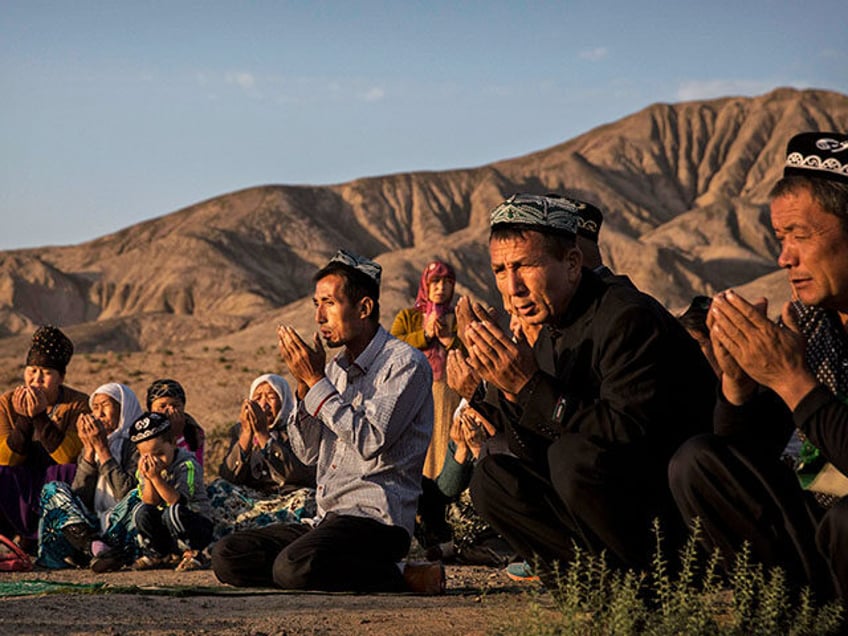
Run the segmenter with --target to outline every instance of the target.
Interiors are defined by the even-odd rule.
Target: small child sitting
[[[142,548],[142,555],[134,564],[134,569],[147,569],[164,566],[173,555],[183,552],[176,570],[188,570],[204,567],[206,562],[202,552],[211,541],[213,526],[210,507],[203,481],[202,469],[193,454],[177,446],[168,416],[158,413],[146,413],[133,423],[130,439],[135,444],[139,454],[138,475],[141,504],[136,507],[133,518]]]

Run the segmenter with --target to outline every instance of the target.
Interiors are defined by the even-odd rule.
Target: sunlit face
[[[120,421],[121,406],[118,402],[106,394],[95,394],[91,400],[91,406],[92,414],[104,427],[107,433],[111,433],[117,429]]]
[[[263,382],[256,387],[251,398],[253,401],[257,402],[264,411],[269,422],[273,422],[279,413],[282,405],[279,395],[277,393],[268,382]]]
[[[24,382],[27,387],[38,387],[44,390],[48,405],[54,405],[58,399],[59,393],[59,389],[63,382],[64,375],[57,370],[48,367],[36,366],[26,366],[24,373]]]
[[[181,400],[175,397],[167,396],[154,399],[151,403],[151,412],[166,414],[173,411],[174,411],[183,415],[185,406]]]
[[[140,442],[136,446],[140,456],[148,455],[160,461],[167,466],[172,462],[177,448],[174,442],[164,436],[161,436]]]
[[[445,304],[450,302],[453,296],[455,286],[455,282],[452,278],[437,276],[433,276],[428,283],[428,298],[430,302],[437,304]]]
[[[336,274],[331,274],[317,281],[313,299],[315,310],[315,318],[319,326],[319,330],[327,346],[332,347],[344,346],[358,339],[364,331],[365,323],[364,318],[368,313],[362,308],[362,301],[355,304],[350,302],[344,292],[344,279]]]
[[[806,305],[813,305],[836,310],[843,314],[848,313],[848,235],[838,217],[823,210],[806,188],[775,198],[771,204],[771,219],[775,234],[782,247],[777,263],[787,270],[789,279],[794,295]]]
[[[580,278],[581,255],[577,248],[568,249],[562,259],[558,260],[547,251],[542,234],[530,231],[525,233],[524,237],[493,238],[489,245],[491,265],[505,309],[526,325],[540,325],[552,322],[564,313],[577,288]]]

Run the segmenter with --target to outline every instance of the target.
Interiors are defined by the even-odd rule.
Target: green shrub
[[[833,601],[817,607],[808,588],[803,588],[793,606],[784,572],[780,568],[766,569],[752,561],[749,547],[745,545],[736,557],[732,570],[724,582],[718,572],[719,556],[717,552],[705,558],[698,546],[701,533],[700,523],[696,520],[687,543],[680,551],[678,565],[674,573],[663,553],[662,536],[658,522],[654,523],[656,548],[650,573],[616,570],[607,565],[605,555],[591,555],[575,546],[574,557],[564,572],[554,571],[555,587],[548,596],[540,587],[531,592],[527,612],[516,623],[498,628],[495,633],[596,636],[647,634],[658,636],[671,635],[762,635],[789,634],[793,636],[830,634],[838,632],[843,624],[843,609],[840,602]]]

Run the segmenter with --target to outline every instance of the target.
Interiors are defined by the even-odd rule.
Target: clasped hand
[[[23,386],[15,387],[12,397],[12,405],[16,413],[31,418],[43,412],[47,409],[47,400],[45,392],[41,387]]]
[[[318,333],[314,334],[312,348],[303,340],[293,327],[280,325],[277,330],[280,355],[299,384],[310,388],[324,377],[325,373],[326,355]]]
[[[715,354],[722,372],[738,385],[745,384],[746,377],[775,391],[792,408],[816,383],[815,379],[806,367],[804,356],[805,342],[799,331],[789,303],[784,306],[782,313],[783,327],[770,321],[765,314],[765,303],[752,304],[731,290],[717,295],[712,303],[708,321]]]
[[[481,378],[506,393],[512,399],[526,384],[538,369],[533,351],[523,336],[514,341],[508,333],[501,329],[494,321],[496,317],[494,310],[485,308],[478,303],[472,303],[463,297],[457,305],[457,320],[462,329],[461,336],[468,352],[468,363]]]

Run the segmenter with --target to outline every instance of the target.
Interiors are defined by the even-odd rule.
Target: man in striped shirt
[[[407,587],[397,562],[404,558],[410,546],[424,460],[433,424],[432,373],[424,354],[391,336],[379,323],[379,264],[341,250],[315,277],[314,311],[319,328],[310,347],[291,326],[278,328],[281,355],[297,383],[298,405],[287,426],[293,450],[305,464],[317,466],[317,516],[312,524],[282,524],[234,533],[216,545],[212,563],[219,580],[236,585],[336,591],[407,591]],[[343,347],[343,351],[327,364],[320,338],[331,348]]]

